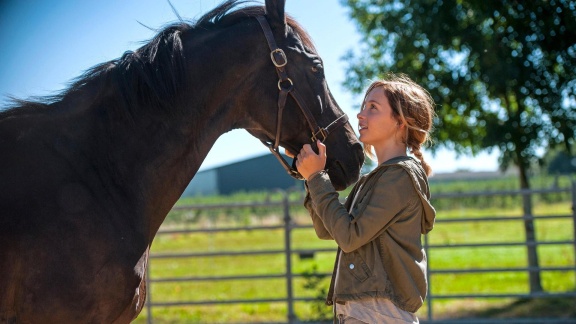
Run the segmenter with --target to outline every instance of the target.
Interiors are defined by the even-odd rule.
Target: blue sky
[[[5,106],[8,94],[19,98],[52,94],[66,87],[69,81],[94,65],[120,57],[126,50],[134,50],[156,33],[141,25],[158,28],[177,19],[166,0],[110,0],[88,1],[66,0],[38,0],[33,2],[4,0],[0,5],[0,105]],[[287,0],[286,11],[297,19],[311,35],[324,62],[328,82],[332,92],[339,104],[350,117],[351,122],[355,128],[357,124],[356,114],[361,98],[352,95],[342,87],[345,65],[341,58],[347,51],[357,49],[361,39],[353,23],[348,18],[346,8],[340,5],[339,0]],[[268,153],[268,149],[244,130],[235,130],[225,134],[218,140],[200,168],[205,169]],[[458,169],[483,170],[493,171],[497,169],[496,154],[483,154],[476,158],[458,157],[448,151],[442,150],[435,156],[424,154],[436,172],[450,172]],[[182,17],[192,19],[197,18],[219,4],[221,0],[171,0],[174,6]]]

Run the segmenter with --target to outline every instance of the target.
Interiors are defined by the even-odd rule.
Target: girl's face
[[[371,145],[375,147],[379,147],[394,143],[395,139],[395,135],[399,128],[399,123],[393,116],[392,109],[389,104],[389,102],[382,89],[378,87],[370,91],[367,95],[363,110],[357,116],[359,123],[359,131],[360,135],[359,140],[366,145]]]

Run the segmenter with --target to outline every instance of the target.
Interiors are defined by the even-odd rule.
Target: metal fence
[[[317,249],[294,249],[292,241],[292,233],[295,229],[310,228],[312,225],[299,225],[293,222],[291,206],[301,205],[301,199],[290,201],[286,192],[281,201],[271,201],[256,203],[237,203],[222,205],[200,205],[181,207],[175,207],[175,210],[203,211],[213,209],[222,209],[270,207],[281,208],[283,213],[283,224],[268,226],[225,227],[179,230],[160,230],[158,235],[205,233],[209,232],[258,231],[283,230],[283,249],[276,249],[245,251],[227,251],[176,253],[151,253],[148,270],[154,266],[155,259],[233,257],[256,255],[283,255],[285,260],[285,273],[265,275],[201,276],[173,277],[152,277],[149,270],[147,277],[147,300],[145,305],[148,323],[154,323],[152,308],[224,304],[283,303],[287,305],[286,323],[300,323],[294,311],[294,304],[298,302],[317,302],[318,298],[295,296],[293,286],[294,280],[306,276],[301,273],[294,273],[292,259],[294,255],[304,257],[326,252],[335,253],[335,248]],[[556,188],[541,190],[526,190],[438,194],[434,195],[433,200],[454,199],[463,199],[471,197],[508,196],[530,197],[534,195],[571,193],[572,213],[555,215],[533,215],[530,205],[524,205],[523,216],[518,216],[462,217],[450,219],[437,218],[436,222],[438,227],[445,223],[461,223],[546,221],[557,219],[565,219],[571,222],[572,239],[562,240],[538,240],[531,238],[516,242],[507,241],[482,243],[467,242],[450,244],[430,244],[428,236],[424,236],[424,247],[427,253],[429,262],[428,276],[429,290],[426,302],[426,316],[420,319],[422,323],[500,323],[495,319],[441,320],[435,319],[433,304],[441,300],[470,298],[491,299],[516,298],[576,297],[576,291],[554,292],[543,292],[537,291],[495,294],[480,294],[472,292],[463,294],[434,294],[435,277],[439,275],[454,274],[472,274],[518,272],[537,273],[555,271],[572,272],[576,278],[576,264],[560,266],[552,265],[538,267],[490,268],[476,268],[458,269],[436,268],[429,264],[434,264],[435,252],[441,249],[454,249],[471,248],[478,249],[496,247],[524,247],[554,245],[573,246],[572,259],[576,259],[576,182],[573,182],[571,188]],[[259,279],[281,279],[285,281],[285,297],[277,298],[210,300],[189,301],[181,300],[162,301],[155,298],[150,289],[154,285],[173,282],[199,282],[204,281],[221,282],[235,280],[255,280]],[[576,319],[504,319],[501,323],[575,323]],[[321,273],[323,277],[331,273]]]

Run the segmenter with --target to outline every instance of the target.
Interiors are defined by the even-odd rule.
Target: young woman
[[[297,168],[306,180],[307,196],[304,203],[311,215],[317,236],[321,239],[334,239],[339,247],[327,301],[327,305],[334,305],[336,319],[341,323],[419,323],[415,313],[422,305],[427,293],[426,256],[421,243],[421,236],[433,229],[436,211],[430,203],[430,194],[427,178],[431,173],[431,168],[424,160],[420,147],[429,140],[434,113],[434,103],[427,91],[404,75],[396,76],[392,75],[386,79],[372,83],[367,90],[361,110],[358,114],[360,139],[367,155],[378,162],[378,167],[360,179],[351,192],[345,204],[341,204],[325,170],[326,148],[321,142],[317,142],[319,153],[315,153],[310,145],[305,145],[297,156]],[[408,152],[417,158],[408,156]]]

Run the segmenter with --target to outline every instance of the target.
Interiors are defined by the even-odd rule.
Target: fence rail
[[[175,230],[160,230],[157,235],[208,233],[243,231],[261,231],[284,230],[284,249],[275,249],[240,251],[190,252],[172,253],[151,253],[147,277],[148,298],[145,306],[148,324],[153,322],[152,309],[156,307],[167,307],[226,304],[273,303],[287,303],[287,323],[298,323],[294,310],[294,302],[317,301],[317,298],[293,296],[293,279],[306,276],[299,273],[293,273],[292,256],[310,257],[318,253],[335,253],[335,248],[298,249],[292,248],[291,233],[294,229],[311,228],[311,225],[299,225],[294,223],[290,211],[291,206],[300,205],[301,201],[290,201],[285,192],[282,201],[272,201],[253,203],[242,203],[184,206],[175,207],[174,210],[195,210],[199,211],[217,209],[268,207],[283,208],[283,224],[270,226],[226,227],[218,228]],[[503,221],[521,222],[531,220],[572,219],[573,228],[572,240],[506,242],[471,242],[448,244],[430,244],[428,236],[424,236],[424,248],[430,260],[437,249],[507,247],[529,247],[557,245],[572,245],[574,249],[574,258],[576,258],[576,181],[570,188],[462,193],[446,193],[434,195],[434,199],[458,199],[463,197],[514,195],[526,196],[538,194],[566,193],[571,191],[572,215],[532,215],[530,210],[522,216],[511,216],[469,217],[450,219],[436,219],[437,226],[446,223],[496,222]],[[186,301],[156,301],[150,289],[153,285],[172,282],[188,282],[246,280],[260,280],[262,279],[284,279],[286,283],[286,297],[280,298],[241,299]],[[285,255],[285,273],[272,274],[214,276],[152,277],[149,270],[158,259],[230,257],[257,255],[279,255]],[[572,266],[513,267],[509,268],[492,267],[457,269],[428,267],[429,291],[426,302],[428,315],[420,320],[424,323],[457,323],[452,320],[434,320],[433,303],[437,300],[471,298],[535,298],[558,297],[576,297],[576,292],[563,292],[545,293],[541,292],[481,294],[473,293],[445,294],[434,294],[431,289],[435,283],[431,278],[436,275],[520,272],[533,273],[547,271],[573,271],[576,276],[576,264]],[[574,322],[574,319],[507,319],[505,323],[563,323]],[[458,323],[499,323],[494,320],[471,319],[458,321]],[[320,276],[330,276],[332,273],[315,273]]]

